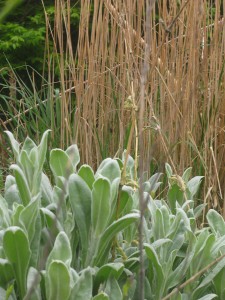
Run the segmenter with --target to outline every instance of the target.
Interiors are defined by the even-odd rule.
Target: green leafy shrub
[[[50,26],[54,26],[55,3],[51,0],[44,0],[44,9],[43,6],[42,1],[32,1],[24,0],[22,4],[15,10],[8,14],[6,20],[0,24],[1,43],[0,44],[0,52],[5,54],[1,56],[0,61],[1,75],[8,72],[3,72],[5,67],[9,67],[6,58],[13,68],[26,65],[30,65],[38,71],[42,72],[45,61],[44,54],[46,46],[45,44],[46,38],[46,25],[45,12],[47,16]],[[76,40],[79,21],[79,5],[71,6],[70,16],[73,38]],[[51,36],[49,32],[49,39],[48,44],[50,53],[53,53],[53,44]],[[5,0],[0,0],[0,8],[4,7],[5,3]],[[26,70],[19,72],[24,75],[24,79],[26,75]],[[18,2],[22,2],[17,0],[18,1],[8,1],[9,3]]]
[[[48,132],[46,130],[38,146],[28,137],[21,146],[10,132],[6,132],[10,140],[16,162],[10,168],[13,174],[6,177],[4,194],[0,198],[0,299],[110,299],[138,299],[139,250],[138,246],[139,196],[138,182],[134,182],[135,162],[130,155],[125,166],[124,160],[107,158],[100,165],[95,173],[89,165],[79,166],[80,158],[77,146],[72,144],[67,150],[54,149],[50,153],[49,162],[53,177],[53,183],[43,171],[43,166],[46,159]],[[160,174],[156,174],[144,182],[144,197],[146,201],[144,228],[145,294],[146,299],[163,299],[177,286],[184,285],[169,299],[212,299],[216,297],[223,299],[225,295],[225,288],[222,283],[225,273],[224,243],[225,239],[225,223],[221,216],[212,209],[207,213],[208,227],[199,229],[196,220],[205,206],[201,205],[195,208],[193,199],[203,177],[190,178],[190,168],[181,177],[173,174],[170,165],[165,165],[169,184],[167,200],[152,199],[160,185]],[[126,167],[126,177],[122,179],[122,169]]]

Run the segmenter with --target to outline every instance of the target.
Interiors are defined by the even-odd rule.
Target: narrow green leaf
[[[26,293],[26,281],[28,268],[31,255],[31,250],[30,252],[28,240],[23,230],[18,227],[14,226],[15,227],[9,227],[5,232],[3,239],[3,247],[6,255],[11,264],[12,264],[19,292],[20,297],[22,300]]]
[[[59,176],[61,176],[65,178],[68,178],[71,173],[72,175],[73,171],[73,166],[71,161],[67,153],[64,151],[60,149],[53,149],[50,153],[50,166],[53,173],[56,179]]]
[[[38,147],[38,171],[41,171],[43,167],[46,157],[47,147],[47,143],[49,132],[52,130],[46,130],[43,135],[40,143]]]
[[[9,227],[11,222],[9,212],[7,203],[5,199],[0,195],[0,230],[1,228],[5,228]]]
[[[82,165],[78,172],[78,174],[87,184],[92,191],[92,187],[95,180],[94,173],[92,169],[89,165]]]
[[[153,282],[150,282],[154,291],[156,299],[161,299],[162,296],[164,291],[164,284],[165,284],[164,280],[164,276],[162,266],[159,261],[158,257],[155,251],[150,245],[146,244],[144,248],[148,259],[149,259],[149,263],[152,264],[152,269],[154,270],[157,280],[154,287]]]
[[[118,164],[116,160],[109,158],[105,158],[107,159],[103,160],[98,169],[96,173],[96,178],[98,178],[102,176],[108,178],[111,183],[114,179],[122,177],[121,176],[121,172]]]
[[[20,164],[22,169],[24,173],[30,189],[32,188],[32,183],[34,171],[34,166],[30,160],[28,155],[26,151],[24,150],[22,150],[20,154]]]
[[[25,207],[30,202],[31,198],[31,196],[29,188],[28,183],[24,174],[20,167],[18,165],[13,164],[10,168],[11,169],[14,171],[14,175],[16,180],[17,188],[18,188],[21,199]]]
[[[225,223],[223,217],[216,211],[212,209],[210,209],[207,214],[207,220],[212,231],[215,235],[225,236]]]
[[[12,209],[14,203],[21,204],[22,202],[18,189],[16,184],[17,183],[13,184],[5,190],[5,192],[4,197],[7,203],[9,208]],[[13,175],[12,177],[14,178]]]
[[[73,300],[91,300],[92,298],[92,272],[91,268],[88,267],[87,269],[83,270],[80,276],[80,277],[75,284],[71,292],[70,298],[68,299]]]
[[[205,239],[205,241],[203,241],[202,246],[199,250],[194,256],[191,264],[192,264],[191,268],[192,274],[193,275],[210,263],[213,261],[214,257],[212,257],[212,248],[214,245],[216,240],[214,234],[209,234]]]
[[[39,211],[39,203],[40,201],[39,196],[38,196],[24,208],[20,214],[19,219],[19,220],[24,227],[24,230],[27,231],[29,242],[31,243],[32,239],[33,240],[35,232],[35,227],[37,218]]]
[[[167,162],[165,165],[165,170],[168,178],[170,178],[173,174],[173,172],[171,167]]]
[[[196,220],[202,213],[204,209],[207,205],[208,204],[202,204],[198,205],[198,206],[194,208],[194,216]]]
[[[198,190],[202,180],[205,177],[203,176],[196,176],[193,178],[189,181],[188,180],[187,187],[190,193],[190,197],[188,198],[193,199],[194,195],[196,194]]]
[[[35,147],[30,151],[29,156],[29,158],[31,162],[35,167],[36,168],[38,169],[39,164],[38,151],[37,147]]]
[[[31,254],[30,266],[35,267],[37,267],[41,252],[40,249],[41,242],[41,238],[43,226],[41,218],[40,209],[39,212],[37,215],[36,221],[35,222],[35,226],[33,238],[30,244]]]
[[[52,203],[53,199],[52,200],[53,195],[53,192],[51,184],[49,178],[43,173],[42,172],[41,187],[41,192],[42,198],[41,196],[42,204],[43,206],[47,206],[48,204]]]
[[[126,166],[126,176],[132,180],[134,180],[134,170],[135,162],[133,158],[133,157],[128,154]],[[122,158],[123,164],[124,164],[126,156],[127,150],[124,150],[123,155],[122,153]]]
[[[109,300],[110,299],[108,295],[106,293],[102,292],[101,293],[97,295],[92,299],[95,300]]]
[[[18,159],[20,147],[19,143],[16,141],[13,135],[10,131],[5,131],[5,132],[8,136],[10,140],[11,145],[15,158]]]
[[[225,269],[223,268],[215,277],[213,281],[213,284],[215,288],[215,291],[219,299],[225,299],[225,284],[224,286],[225,278]]]
[[[168,199],[171,210],[173,213],[174,215],[176,212],[176,203],[179,203],[180,206],[182,206],[185,200],[184,193],[177,184],[174,184],[169,188],[168,193]]]
[[[182,178],[186,184],[189,180],[192,172],[192,167],[188,167],[190,168],[187,168],[184,172],[182,176]]]
[[[167,289],[170,288],[171,288],[179,284],[185,276],[188,269],[190,265],[195,254],[195,249],[196,239],[195,235],[191,232],[189,232],[187,236],[188,236],[188,247],[184,258],[181,262],[175,269],[176,270],[171,270],[171,271],[167,279]]]
[[[24,206],[20,204],[14,203],[13,208],[12,221],[12,225],[15,226],[21,227],[21,222],[20,224],[19,219],[20,215],[24,208]]]
[[[87,253],[89,241],[89,233],[91,221],[91,191],[86,183],[79,175],[73,174],[72,174],[69,179],[69,197],[70,205],[71,205],[74,216],[75,221],[78,227],[82,246],[82,255],[85,260],[85,258]]]
[[[55,241],[54,246],[48,257],[46,264],[46,269],[47,271],[52,261],[56,260],[60,260],[61,261],[69,268],[72,260],[72,254],[71,249],[70,242],[65,232],[61,231],[57,236]]]
[[[50,300],[65,300],[69,299],[70,294],[71,290],[70,285],[70,275],[67,267],[63,262],[58,260],[53,260],[49,266],[49,268],[47,274],[47,281],[46,288],[47,299]]]
[[[200,284],[195,290],[193,294],[193,297],[197,297],[201,289],[205,287],[213,281],[215,277],[225,266],[225,258],[222,259],[222,260],[218,262],[214,268],[212,268]]]
[[[149,180],[148,181],[150,185],[148,193],[153,193],[151,192],[155,193],[161,184],[161,182],[159,182],[159,180],[162,175],[162,173],[157,173],[153,175],[149,178]]]
[[[109,180],[105,178],[100,178],[95,181],[93,185],[92,196],[92,206],[91,215],[92,225],[94,232],[95,236],[98,237],[101,235],[107,225],[110,214],[111,189]]]
[[[163,216],[160,209],[156,209],[155,215],[153,219],[152,226],[152,231],[154,236],[154,240],[157,240],[162,238],[165,237],[164,226],[163,220]]]
[[[124,269],[124,265],[121,263],[109,263],[102,266],[97,272],[94,281],[94,292],[97,292],[99,287],[101,283],[105,281],[109,278],[112,277],[116,277],[114,278],[118,279],[122,273]]]
[[[152,248],[155,250],[166,244],[170,244],[173,242],[169,239],[164,238],[166,239],[161,239],[157,240],[151,244]]]
[[[56,228],[56,231],[62,231],[63,229],[62,225],[60,223],[53,212],[46,208],[42,208],[39,210],[43,213],[42,214],[44,217],[46,224],[46,226],[52,230],[55,230]]]
[[[13,269],[11,264],[10,263],[7,259],[0,258],[0,286],[6,290],[9,283],[14,277]]]
[[[41,275],[39,273],[35,268],[31,267],[30,267],[28,272],[27,281],[27,293],[23,300],[42,300],[41,294],[40,283],[41,279]]]
[[[206,295],[198,299],[199,300],[210,300],[218,297],[217,296],[216,294],[209,294],[207,295]]]
[[[33,140],[32,140],[28,137],[27,136],[24,142],[21,150],[26,152],[28,155],[34,147],[38,147],[37,146],[34,142]]]
[[[106,284],[105,291],[109,296],[110,294],[110,300],[123,300],[123,297],[122,292],[118,283],[116,279],[114,278],[116,277],[111,277],[107,280]]]
[[[96,250],[96,253],[94,258],[93,259],[94,265],[98,266],[99,264],[100,266],[105,259],[106,254],[107,255],[109,245],[112,240],[118,233],[126,228],[138,220],[140,216],[138,213],[130,213],[119,219],[115,221],[109,226],[107,228],[103,234],[100,240],[99,246]]]
[[[75,144],[71,145],[71,146],[67,148],[66,152],[68,155],[72,163],[74,171],[76,170],[76,168],[80,161],[80,157],[78,148],[76,144]]]
[[[119,207],[116,208],[118,209],[117,212],[118,216],[121,217],[125,214],[130,212],[132,209],[133,201],[132,197],[127,191],[122,189],[120,192],[119,200],[120,200],[118,204],[119,204]]]

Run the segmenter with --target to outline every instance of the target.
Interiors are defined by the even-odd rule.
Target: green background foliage
[[[0,26],[0,53],[2,54],[0,57],[0,69],[4,69],[8,65],[7,61],[14,67],[19,67],[25,65],[30,65],[38,71],[41,72],[43,67],[45,50],[46,44],[45,45],[46,35],[46,23],[44,11],[45,10],[53,31],[54,23],[54,13],[55,9],[53,0],[44,0],[44,9],[41,1],[26,0],[15,10],[11,12]],[[70,13],[72,34],[76,40],[76,38],[79,20],[79,6],[77,5],[72,7]],[[53,44],[51,36],[49,34],[50,52],[53,52]],[[4,6],[5,2],[4,0],[0,0],[0,8]]]

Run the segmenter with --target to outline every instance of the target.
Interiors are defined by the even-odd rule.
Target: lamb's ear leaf
[[[111,211],[110,212],[111,204],[110,206],[111,196],[111,188],[109,180],[105,178],[99,178],[94,182],[93,187],[92,193],[91,210],[91,217],[93,230],[96,237],[99,237],[107,226],[108,221]]]
[[[28,299],[36,300],[40,300],[42,299],[41,295],[41,291],[40,286],[41,276],[36,268],[30,267],[28,272],[27,279],[27,293],[24,299],[22,300],[30,300]],[[32,290],[32,296],[29,294]],[[35,287],[33,290],[34,284],[35,281]]]
[[[17,187],[19,191],[20,196],[24,206],[28,205],[31,199],[31,194],[30,192],[28,183],[26,178],[22,170],[18,165],[14,164],[9,168],[12,169],[14,171],[14,175],[16,180]]]
[[[72,299],[81,300],[91,300],[92,298],[92,288],[93,284],[92,275],[92,270],[89,266],[88,268],[84,269],[81,274],[79,278],[76,282],[71,292],[70,299],[68,300],[74,300]]]
[[[167,177],[170,178],[173,174],[173,172],[171,167],[167,162],[165,165],[165,169]]]
[[[78,228],[81,241],[82,251],[82,256],[84,260],[88,252],[89,239],[89,232],[91,224],[91,191],[87,184],[80,176],[76,174],[72,174],[69,179],[69,200],[73,213],[75,222]]]
[[[101,293],[97,295],[92,299],[95,300],[109,300],[109,296],[105,293],[103,292],[99,292]]]
[[[78,172],[78,174],[87,184],[92,191],[92,187],[95,180],[94,173],[91,167],[90,166],[86,164],[81,166]]]
[[[13,280],[14,277],[12,265],[10,263],[7,259],[0,258],[0,270],[1,280],[1,284],[0,286],[7,288],[8,283],[12,280]]]
[[[61,231],[57,236],[52,250],[49,255],[47,260],[46,267],[47,272],[50,266],[51,262],[57,260],[62,261],[69,269],[72,258],[72,254],[70,244],[70,242],[65,232]]]
[[[49,132],[52,130],[46,130],[43,135],[40,143],[38,147],[38,156],[39,164],[38,171],[41,171],[43,167],[46,157],[47,147],[47,143]]]
[[[70,275],[67,267],[62,261],[58,260],[53,260],[55,261],[52,261],[49,267],[47,272],[46,285],[46,289],[47,299],[50,300],[68,300],[70,295],[71,290],[70,283]]]
[[[3,237],[3,248],[7,258],[11,264],[12,264],[19,293],[21,299],[23,299],[26,293],[26,289],[27,275],[31,254],[28,239],[25,233],[21,228],[14,226],[7,228]]]
[[[73,166],[71,161],[67,153],[64,151],[60,149],[53,149],[50,153],[50,166],[53,173],[55,177],[56,178],[60,176],[66,178],[70,177],[68,176],[73,173]]]
[[[75,144],[71,145],[71,146],[67,148],[66,152],[68,155],[72,163],[74,170],[75,172],[76,170],[76,168],[80,161],[80,157],[78,148],[76,144]]]
[[[206,217],[209,225],[212,231],[215,235],[224,236],[225,234],[225,223],[223,217],[216,211],[212,209],[210,209],[207,214]]]
[[[5,132],[7,135],[10,141],[13,152],[16,159],[17,161],[19,154],[20,146],[19,144],[14,137],[14,135],[9,131],[5,131]]]
[[[95,266],[101,266],[104,261],[107,254],[108,248],[110,244],[110,243],[115,236],[117,234],[138,220],[140,216],[139,213],[130,213],[113,222],[112,224],[107,227],[102,236],[99,243],[98,247],[96,248],[95,255],[92,260],[93,260]]]
[[[111,277],[113,277],[117,279],[119,278],[124,269],[124,265],[121,263],[109,263],[104,265],[97,271],[94,281],[94,286],[93,290],[97,293],[98,290],[101,283],[106,281]]]

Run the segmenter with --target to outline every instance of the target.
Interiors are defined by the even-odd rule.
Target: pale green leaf
[[[28,272],[27,281],[27,293],[24,299],[22,300],[42,300],[41,294],[40,283],[41,279],[41,275],[39,273],[35,268],[31,267],[30,267]]]
[[[199,300],[209,300],[214,299],[219,297],[215,294],[209,294],[207,295],[206,295],[198,299]]]
[[[93,184],[95,180],[94,173],[92,169],[89,165],[82,165],[78,172],[78,175],[86,182],[90,189],[92,189]]]
[[[99,237],[102,233],[107,225],[110,214],[110,210],[111,206],[110,204],[111,200],[111,191],[110,184],[109,180],[101,178],[100,178],[95,181],[93,185],[92,196],[92,204],[91,217],[93,230],[96,237]]]
[[[198,191],[201,183],[201,182],[204,176],[196,176],[193,178],[189,181],[188,180],[187,187],[190,193],[190,198],[191,200]]]
[[[29,203],[31,199],[31,195],[28,184],[27,180],[23,172],[19,166],[14,164],[9,168],[12,169],[14,171],[14,175],[16,180],[17,188],[18,188],[21,199],[25,207]]]
[[[106,283],[105,291],[109,296],[110,294],[110,300],[123,300],[123,297],[122,292],[118,283],[115,277],[109,277]]]
[[[207,220],[211,229],[213,233],[217,235],[219,234],[221,236],[225,235],[225,223],[223,217],[216,211],[212,209],[210,209],[207,214]]]
[[[19,143],[16,141],[13,135],[10,131],[5,131],[5,132],[8,136],[10,140],[11,145],[15,158],[18,159],[19,155],[20,147]]]
[[[9,283],[14,277],[13,269],[11,264],[10,263],[7,259],[0,258],[0,278],[1,278],[0,282],[0,286],[6,289]]]
[[[72,174],[69,179],[69,199],[70,203],[74,216],[75,221],[78,228],[82,246],[82,255],[84,259],[87,253],[89,241],[89,233],[91,221],[91,190],[83,179],[78,175]]]
[[[56,260],[60,260],[61,261],[68,267],[70,267],[70,264],[72,260],[72,254],[70,244],[70,242],[65,232],[61,231],[57,236],[52,250],[49,255],[46,264],[46,269],[47,271],[52,261]]]
[[[76,144],[75,144],[71,145],[71,146],[67,148],[66,152],[68,155],[72,163],[74,171],[76,171],[76,168],[80,161],[80,157],[78,148]]]
[[[114,179],[122,177],[121,176],[121,172],[118,164],[116,160],[109,158],[105,158],[107,159],[103,160],[98,169],[95,176],[96,176],[96,179],[102,176],[108,178],[111,183]]]
[[[96,291],[97,292],[99,287],[101,283],[107,280],[108,278],[113,277],[117,279],[119,278],[122,273],[124,269],[124,265],[121,263],[109,263],[104,265],[97,271],[97,272],[95,276],[94,285],[94,291]]]
[[[99,293],[101,294],[99,294],[94,297],[93,296],[93,300],[109,300],[110,299],[108,295],[106,293],[102,292]]]
[[[75,284],[71,292],[70,299],[71,300],[91,300],[92,298],[92,284],[93,286],[92,279],[92,272],[91,268],[88,267],[88,268],[82,271],[80,277]]]
[[[25,141],[24,142],[21,150],[27,152],[25,153],[29,154],[31,150],[35,147],[37,147],[34,141],[29,138],[31,137],[26,137]]]
[[[157,280],[155,283],[155,289],[154,291],[156,299],[161,299],[164,289],[164,275],[163,271],[162,266],[159,261],[157,254],[151,245],[145,244],[145,246],[144,246],[147,257],[149,259],[149,263],[152,265],[152,269],[154,270]],[[152,283],[150,282],[150,284],[154,284]]]
[[[168,178],[170,178],[173,174],[173,172],[171,167],[167,162],[165,165],[165,170]]]
[[[23,230],[16,226],[14,227],[9,227],[5,232],[3,239],[3,247],[6,255],[13,267],[18,288],[21,299],[25,296],[26,292],[26,281],[28,269],[31,253],[29,246],[28,240]]]
[[[47,141],[49,133],[52,130],[46,130],[43,135],[40,143],[38,147],[38,171],[40,172],[42,169],[46,158],[47,146]]]
[[[64,151],[60,149],[53,149],[50,153],[50,166],[53,173],[56,179],[59,176],[61,176],[65,178],[68,178],[71,173],[72,175],[73,171],[73,166],[71,161],[67,153]]]
[[[94,258],[93,259],[94,265],[101,265],[108,253],[108,248],[112,240],[118,233],[126,228],[135,222],[138,221],[140,215],[137,213],[130,213],[119,219],[115,221],[109,226],[107,228],[103,234],[100,240],[99,246],[96,250],[96,253]]]
[[[33,240],[35,232],[35,227],[37,218],[39,211],[39,203],[40,201],[39,196],[38,196],[23,209],[20,214],[19,219],[19,220],[23,226],[25,231],[27,232],[29,241],[31,243],[32,239]]]
[[[47,279],[46,289],[47,299],[50,300],[68,300],[70,295],[71,290],[70,285],[70,275],[67,267],[62,261],[58,260],[53,260],[49,266],[47,273]]]

